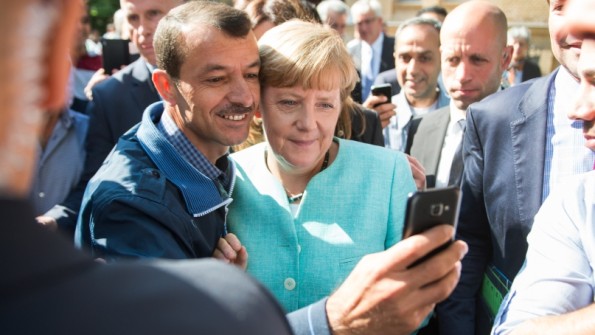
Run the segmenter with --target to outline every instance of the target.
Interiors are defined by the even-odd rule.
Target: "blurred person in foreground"
[[[0,71],[6,80],[0,83],[0,101],[4,109],[0,116],[0,151],[4,160],[0,168],[0,204],[3,220],[0,226],[0,262],[2,269],[0,280],[0,334],[40,334],[49,332],[59,334],[197,334],[292,334],[280,308],[266,290],[239,270],[216,261],[201,261],[146,263],[111,265],[100,264],[71,246],[71,242],[35,223],[32,209],[26,200],[33,175],[36,145],[43,126],[46,111],[58,111],[66,105],[64,95],[69,70],[68,51],[74,37],[75,26],[82,10],[82,1],[50,1],[23,0],[4,2],[0,14],[0,28],[13,33],[0,35],[0,41],[5,48],[0,52]]]
[[[159,20],[171,9],[183,3],[185,0],[120,0],[120,6],[126,18],[129,37],[140,53],[140,58],[115,74],[109,77],[86,92],[91,101],[87,109],[87,113],[90,117],[88,134],[85,145],[87,155],[85,160],[83,173],[78,184],[63,202],[55,206],[43,215],[38,217],[38,221],[51,229],[57,228],[68,236],[73,236],[85,189],[89,181],[98,170],[109,153],[122,135],[141,120],[142,113],[146,107],[160,99],[151,79],[152,73],[156,67],[155,52],[153,48],[153,36]]]
[[[595,333],[595,276],[593,270],[595,266],[595,172],[589,172],[576,177],[562,188],[552,192],[539,210],[527,239],[529,244],[525,264],[514,280],[511,290],[501,307],[493,330],[493,334],[573,334],[578,335]],[[577,66],[580,82],[580,88],[574,104],[568,107],[568,118],[583,121],[583,133],[586,140],[585,145],[589,150],[595,150],[595,23],[595,2],[586,0],[571,0],[565,10],[566,22],[565,26],[569,33],[582,39],[581,53]]]

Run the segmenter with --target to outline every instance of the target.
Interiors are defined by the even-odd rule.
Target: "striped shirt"
[[[595,153],[586,147],[583,132],[583,122],[579,120],[572,120],[568,118],[568,110],[573,107],[576,94],[579,90],[579,84],[565,68],[561,66],[552,85],[549,90],[545,157],[542,202],[554,190],[565,182],[569,176],[591,171],[595,160]]]
[[[158,124],[157,128],[172,145],[177,152],[191,165],[198,171],[212,180],[219,186],[224,188],[219,187],[220,192],[225,193],[224,195],[228,196],[230,189],[230,182],[232,178],[227,174],[232,170],[228,168],[229,164],[228,153],[217,160],[215,166],[193,145],[182,131],[177,126],[168,112],[164,111]]]

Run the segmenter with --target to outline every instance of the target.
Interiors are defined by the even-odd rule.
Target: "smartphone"
[[[375,96],[384,96],[388,99],[385,103],[390,103],[392,95],[392,89],[391,85],[387,83],[388,84],[383,84],[375,85],[371,86],[371,94]],[[375,107],[384,103],[380,103],[373,106],[374,107]]]
[[[456,230],[460,205],[460,189],[456,186],[442,188],[437,188],[411,193],[408,198],[403,233],[403,239],[423,232],[437,225],[446,224],[452,225]],[[410,265],[412,267],[421,263],[449,246],[452,240],[437,248]]]
[[[129,40],[119,39],[101,39],[102,49],[102,66],[107,74],[111,75],[114,69],[119,70],[123,66],[127,65],[131,63],[131,59],[129,51]]]

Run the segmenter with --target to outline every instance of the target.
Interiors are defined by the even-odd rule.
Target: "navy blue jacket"
[[[213,181],[199,172],[182,158],[156,127],[163,112],[163,103],[159,102],[147,107],[141,123],[122,136],[98,172],[89,182],[83,201],[75,235],[76,244],[90,248],[94,256],[109,259],[124,257],[149,257],[178,259],[211,257],[219,238],[223,235],[227,206],[232,199],[221,194]],[[233,177],[233,164],[229,164],[228,174]],[[232,180],[230,194],[234,190]]]

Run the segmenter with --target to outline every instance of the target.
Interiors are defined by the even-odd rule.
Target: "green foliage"
[[[113,22],[113,15],[120,7],[119,0],[88,0],[88,5],[91,22],[92,29],[97,29],[101,34],[105,33],[106,25],[111,22]]]

